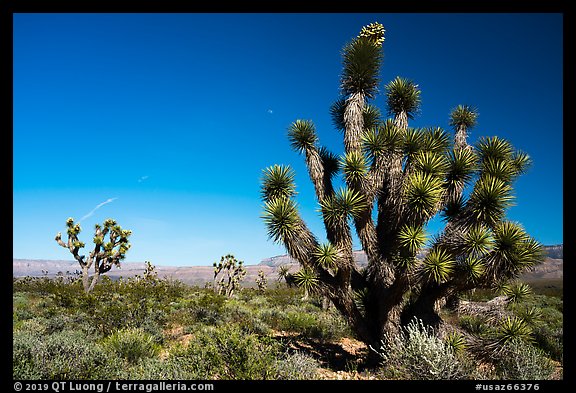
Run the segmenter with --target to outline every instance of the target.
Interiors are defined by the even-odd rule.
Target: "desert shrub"
[[[318,335],[315,337],[325,340],[333,340],[348,336],[352,336],[353,334],[347,323],[341,315],[334,310],[321,312],[318,316]]]
[[[256,294],[258,295],[253,295],[249,298],[245,299],[246,303],[251,307],[257,309],[262,309],[270,306],[267,298],[261,294]],[[249,292],[247,291],[243,291],[247,294]]]
[[[23,330],[14,332],[13,339],[13,379],[40,379],[41,375],[40,371],[35,365],[35,349],[41,346],[40,338],[39,334]]]
[[[520,304],[511,306],[510,310],[525,321],[532,329],[533,337],[535,346],[541,349],[553,359],[557,361],[562,361],[563,355],[563,301],[559,298],[541,295],[534,295],[532,298]]]
[[[302,304],[301,296],[302,297],[301,291],[297,288],[293,288],[279,287],[280,288],[270,289],[263,293],[271,307],[277,307],[298,306]]]
[[[293,353],[285,353],[282,358],[278,359],[275,364],[276,370],[275,379],[282,380],[312,380],[318,378],[318,369],[320,365],[317,360],[307,355],[300,352],[295,352]]]
[[[552,359],[563,363],[563,328],[552,329],[547,326],[538,326],[534,331],[534,337],[535,345],[546,353]]]
[[[15,332],[13,338],[13,379],[51,379],[55,380],[70,379],[104,379],[113,378],[117,363],[117,359],[108,355],[103,348],[81,332],[63,331],[48,335],[41,335],[29,332]]]
[[[563,326],[563,308],[562,303],[556,304],[553,303],[551,304],[547,302],[541,306],[541,313],[540,318],[541,322],[549,326],[553,329],[559,328]]]
[[[16,293],[13,293],[13,308],[16,309],[21,308],[25,308],[29,307],[30,303],[29,297],[24,293],[20,292]]]
[[[282,323],[286,317],[286,312],[279,308],[273,307],[271,308],[266,308],[258,310],[258,314],[259,318],[267,324],[270,328],[274,329],[281,330]]]
[[[155,325],[163,325],[167,318],[167,306],[160,303],[156,303],[153,298],[145,298],[135,299],[122,293],[113,293],[107,297],[100,297],[99,299],[97,294],[90,293],[85,298],[95,297],[95,301],[87,300],[93,304],[92,311],[85,311],[92,324],[105,336],[109,335],[120,329],[127,328],[136,328]],[[97,286],[96,288],[101,289],[101,286]]]
[[[260,335],[266,335],[270,333],[270,329],[260,318],[257,311],[248,306],[246,302],[233,299],[229,299],[224,305],[221,312],[222,318],[224,323],[231,323],[235,324],[243,330],[249,333],[254,333]]]
[[[466,292],[462,294],[462,295],[465,300],[478,302],[491,300],[497,295],[495,289],[479,288],[474,288],[474,289]]]
[[[31,307],[31,303],[29,297],[24,293],[13,293],[13,321],[22,321],[33,318],[35,316]]]
[[[41,297],[58,293],[63,293],[61,294],[69,293],[77,289],[82,291],[81,283],[77,281],[72,282],[66,278],[30,277],[23,278],[15,278],[13,281],[13,292],[25,292],[41,296]]]
[[[307,337],[327,340],[340,338],[345,333],[350,331],[340,315],[330,312],[309,312],[297,310],[293,310],[286,313],[286,317],[280,326],[285,330],[299,333]]]
[[[152,335],[139,328],[130,328],[117,331],[104,340],[104,347],[109,350],[119,357],[131,363],[135,363],[143,358],[152,357],[158,353],[160,348]]]
[[[188,379],[269,379],[273,377],[275,372],[274,364],[278,351],[278,344],[252,334],[244,332],[233,325],[227,325],[219,327],[213,327],[209,326],[196,332],[194,337],[185,348],[176,349],[169,357],[184,360],[180,362],[185,365],[185,369]]]
[[[188,362],[186,358],[182,357],[170,357],[164,360],[157,357],[142,358],[138,363],[132,365],[122,370],[119,376],[119,379],[128,380],[177,380],[196,379],[195,375],[190,374],[187,368]]]
[[[257,314],[260,320],[266,324],[272,329],[281,330],[301,334],[307,337],[328,340],[337,339],[347,335],[351,334],[350,330],[341,315],[333,310],[324,311],[309,302],[307,302],[298,307],[293,305],[285,307],[272,306],[268,308],[257,310]]]
[[[393,378],[415,380],[446,380],[467,378],[467,372],[464,362],[454,353],[449,344],[437,337],[431,329],[424,326],[422,322],[414,320],[398,335],[393,337],[386,337],[378,353],[383,358],[383,375]]]
[[[313,314],[298,310],[288,310],[285,315],[285,319],[281,323],[280,327],[284,330],[295,332],[303,334],[307,336],[313,336],[317,335],[317,320]]]
[[[505,344],[495,360],[496,368],[499,375],[502,379],[513,380],[545,380],[550,378],[554,370],[554,367],[550,360],[537,348],[521,340],[512,340]]]
[[[195,322],[197,322],[208,325],[216,325],[222,322],[222,315],[216,310],[201,306],[192,309],[190,312]]]
[[[41,335],[46,334],[48,329],[47,326],[50,320],[40,316],[23,321],[21,321],[17,329],[13,329],[14,332],[19,331],[24,332],[28,332],[33,334],[37,334]]]

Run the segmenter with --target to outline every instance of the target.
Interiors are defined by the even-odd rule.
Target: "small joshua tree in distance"
[[[67,242],[62,241],[62,235],[60,232],[56,235],[55,239],[58,244],[71,252],[75,259],[79,263],[82,270],[82,281],[85,293],[91,292],[99,280],[100,275],[106,273],[114,266],[120,267],[120,261],[124,259],[126,253],[131,246],[128,239],[132,232],[129,230],[123,230],[114,219],[108,219],[104,221],[103,225],[95,224],[95,234],[93,240],[95,246],[88,256],[80,255],[80,250],[85,247],[85,243],[79,240],[78,236],[81,231],[79,223],[74,224],[74,218],[68,218],[66,222],[67,230]],[[92,267],[95,270],[91,277],[89,272]]]
[[[265,274],[263,270],[259,270],[258,272],[258,276],[256,279],[256,283],[259,291],[264,293],[267,288],[267,279]]]
[[[233,255],[229,254],[222,257],[219,263],[214,262],[213,265],[214,269],[213,288],[216,293],[224,295],[231,298],[235,291],[240,288],[240,283],[244,278],[246,274],[246,270],[243,265],[243,261],[238,261]]]

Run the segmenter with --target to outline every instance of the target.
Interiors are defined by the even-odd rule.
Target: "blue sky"
[[[291,150],[286,137],[287,126],[296,119],[314,120],[321,143],[338,154],[343,151],[341,134],[332,125],[328,107],[338,98],[342,47],[366,24],[377,21],[386,27],[381,87],[399,75],[413,80],[422,88],[422,112],[409,124],[414,127],[439,126],[449,130],[448,114],[458,103],[476,106],[480,115],[468,141],[473,143],[483,136],[499,135],[530,155],[535,163],[516,183],[516,205],[508,211],[508,218],[521,222],[530,234],[545,245],[563,243],[563,135],[562,124],[563,22],[561,14],[342,14],[18,14],[14,14],[13,257],[35,259],[71,259],[71,255],[52,240],[58,231],[65,231],[65,220],[70,216],[82,222],[81,238],[90,244],[94,224],[112,216],[124,228],[134,231],[126,261],[150,261],[157,265],[208,265],[229,252],[250,265],[285,251],[268,239],[261,217],[260,181],[263,168],[273,164],[290,164],[295,170],[301,214],[320,238],[324,234],[303,158]],[[438,219],[430,224],[431,233],[440,228]],[[373,102],[384,109],[383,94]]]

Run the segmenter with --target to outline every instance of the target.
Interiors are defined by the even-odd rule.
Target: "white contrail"
[[[110,198],[103,202],[99,204],[93,209],[79,220],[78,223],[79,223],[87,218],[91,217],[95,212],[97,210],[103,206],[112,202],[117,199],[119,199],[116,197],[114,198]]]

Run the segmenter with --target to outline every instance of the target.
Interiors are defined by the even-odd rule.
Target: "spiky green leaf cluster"
[[[481,164],[481,176],[491,176],[507,182],[511,181],[527,170],[531,163],[531,159],[526,153],[519,151],[515,151],[510,142],[504,139],[497,137],[485,137],[480,139],[477,145],[477,149]]]
[[[297,230],[299,223],[299,218],[296,205],[293,200],[285,198],[273,198],[265,203],[264,210],[262,218],[263,218],[267,228],[269,238],[276,242],[284,241],[290,234]]]
[[[446,179],[448,186],[457,187],[462,187],[471,180],[473,175],[477,169],[477,158],[475,152],[471,149],[457,149],[449,152],[448,157],[448,168],[446,176]]]
[[[370,292],[368,288],[363,288],[356,290],[353,292],[353,296],[354,302],[357,308],[362,315],[365,315],[366,310],[366,306],[368,303]]]
[[[410,254],[414,254],[423,247],[427,239],[427,237],[424,228],[420,225],[414,226],[405,224],[400,230],[398,234],[398,239],[400,247],[405,250]]]
[[[457,128],[463,126],[467,129],[473,128],[477,123],[478,111],[471,106],[467,105],[459,105],[454,109],[453,109],[450,115],[449,123],[451,127]]]
[[[376,128],[367,129],[363,136],[363,145],[365,153],[371,156],[375,157],[386,152],[399,152],[403,145],[403,140],[402,135],[391,119],[388,119]]]
[[[425,151],[434,153],[439,154],[443,154],[447,151],[451,144],[450,140],[450,136],[445,130],[440,127],[428,127],[423,129],[422,136],[422,142],[421,149]]]
[[[532,294],[532,289],[528,284],[521,282],[511,282],[513,283],[508,283],[502,286],[501,293],[507,297],[508,301],[512,303],[516,303],[520,302],[528,297]]]
[[[404,112],[407,114],[408,118],[413,118],[419,110],[421,100],[420,96],[421,92],[417,84],[407,78],[397,77],[395,79],[386,85],[386,95],[388,111],[389,114],[394,115]]]
[[[279,198],[290,198],[296,194],[294,179],[294,172],[290,166],[278,165],[274,165],[265,169],[262,181],[261,196],[264,201],[270,201]]]
[[[331,270],[335,272],[337,271],[337,264],[340,254],[337,248],[333,244],[329,243],[319,244],[313,253],[316,263],[322,267]]]
[[[346,222],[351,217],[358,217],[361,212],[366,208],[366,201],[363,195],[356,191],[346,188],[341,188],[336,192],[320,202],[321,211],[327,222],[331,225],[340,225]]]
[[[381,117],[382,115],[379,108],[377,106],[370,104],[365,104],[363,108],[362,119],[363,117],[363,124],[364,130],[368,130],[376,128],[381,122]]]
[[[533,341],[533,334],[532,330],[528,324],[522,319],[517,317],[511,317],[509,316],[502,320],[498,328],[497,335],[497,339],[500,345],[502,345],[512,340],[520,340],[529,342]]]
[[[424,150],[415,155],[413,165],[415,170],[419,171],[423,173],[429,174],[434,176],[443,177],[446,172],[448,168],[448,162],[445,155],[440,154]]]
[[[481,280],[486,270],[486,266],[484,261],[482,258],[470,255],[465,257],[462,265],[463,270],[468,280],[472,282],[477,283]]]
[[[519,318],[525,321],[530,326],[538,325],[538,323],[542,321],[543,314],[542,309],[534,306],[526,306],[519,308],[515,311]]]
[[[447,334],[444,340],[450,349],[455,353],[462,353],[467,347],[466,340],[463,335],[455,331]]]
[[[424,154],[430,159],[436,160],[441,166],[439,173],[443,175],[447,168],[448,161],[446,155],[450,142],[448,134],[442,128],[411,128],[409,127],[403,135],[402,150],[408,161],[415,161],[418,156]]]
[[[486,255],[492,249],[493,241],[492,234],[491,230],[487,227],[483,225],[474,225],[469,231],[465,233],[464,238],[464,249],[467,254],[478,257]]]
[[[504,216],[506,209],[512,205],[513,198],[511,186],[503,181],[493,177],[485,177],[477,180],[468,202],[468,206],[470,206],[474,221],[492,226],[501,220]]]
[[[318,140],[313,122],[309,120],[301,120],[299,119],[291,124],[288,130],[288,137],[292,148],[299,152],[303,152],[310,148],[314,147]]]
[[[519,224],[508,221],[502,221],[493,228],[493,243],[492,250],[487,257],[488,263],[487,268],[494,281],[498,279],[513,278],[517,276],[520,272],[537,264],[543,261],[544,257],[544,253],[542,245],[527,234]]]
[[[427,173],[419,172],[414,172],[407,179],[404,185],[404,199],[409,210],[409,215],[412,221],[420,222],[431,217],[436,213],[438,205],[441,200],[443,193],[443,184],[442,179]]]
[[[311,293],[315,291],[319,286],[320,282],[315,272],[311,269],[306,268],[302,268],[294,274],[294,280],[297,286],[303,289],[307,293]]]
[[[352,182],[352,183],[360,181],[366,176],[368,169],[366,160],[365,155],[358,151],[350,151],[343,156],[341,160],[340,165],[346,178],[349,183]]]
[[[409,159],[421,151],[422,147],[423,133],[423,129],[409,127],[404,134],[404,137],[402,143],[402,150],[405,156]]]
[[[455,261],[451,255],[443,249],[436,248],[431,250],[422,262],[420,274],[423,280],[439,283],[446,281],[454,269]]]
[[[359,93],[371,98],[375,95],[379,82],[379,73],[383,58],[382,50],[381,46],[375,45],[370,39],[355,39],[345,47],[342,54],[343,61],[343,69],[341,79],[341,88],[344,95],[350,95]]]

